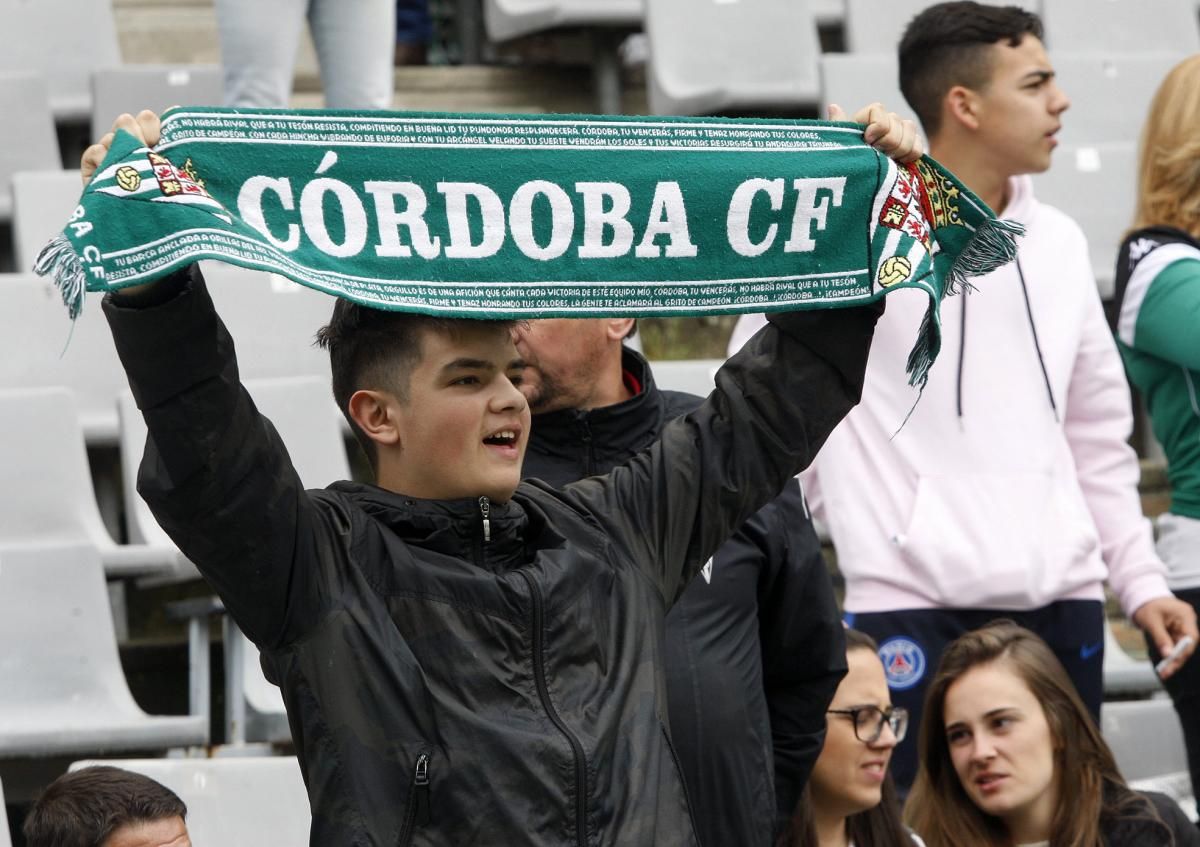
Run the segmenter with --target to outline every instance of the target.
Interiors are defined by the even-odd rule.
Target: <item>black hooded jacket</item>
[[[668,615],[665,646],[669,722],[702,845],[773,845],[779,827],[790,818],[822,745],[826,726],[825,711],[846,668],[844,632],[818,540],[796,480],[790,480],[779,496],[753,516],[717,551],[710,564],[690,583]],[[561,410],[535,415],[523,473],[559,487],[587,476],[606,473],[653,443],[667,422],[700,406],[701,397],[658,389],[646,359],[626,348],[622,361],[626,382],[636,394],[626,401],[590,410]]]
[[[558,489],[524,482],[508,502],[419,500],[370,485],[344,483],[305,492],[281,442],[240,383],[232,343],[197,272],[159,283],[136,301],[109,294],[103,306],[149,434],[137,486],[167,532],[219,593],[229,613],[262,652],[264,670],[281,688],[312,810],[311,844],[442,847],[540,845],[695,845],[696,838],[665,723],[663,619],[685,585],[724,541],[806,464],[860,395],[877,307],[780,315],[720,371],[716,393],[696,411],[667,425],[653,447],[611,473]]]

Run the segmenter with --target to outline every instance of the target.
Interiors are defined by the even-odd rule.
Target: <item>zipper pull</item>
[[[487,496],[481,496],[478,501],[482,517],[482,523],[484,538],[484,542],[490,542],[491,535],[489,513],[490,515],[490,502]]]
[[[415,813],[415,823],[419,826],[429,825],[431,816],[430,799],[430,783],[428,771],[429,767],[430,755],[423,753],[418,758],[414,774],[414,802],[416,806]]]

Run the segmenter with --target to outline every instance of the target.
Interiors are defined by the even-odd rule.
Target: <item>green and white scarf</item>
[[[912,166],[900,166],[864,143],[859,125],[814,121],[567,116],[505,116],[369,112],[254,111],[189,108],[166,113],[159,145],[149,150],[121,131],[64,230],[39,256],[36,271],[54,277],[74,317],[86,291],[108,291],[153,280],[203,258],[280,273],[302,284],[370,306],[449,316],[486,318],[680,316],[857,305],[910,286],[929,293],[930,308],[908,365],[912,382],[922,384],[940,345],[936,307],[944,294],[1012,259],[1016,226],[1000,220],[950,174],[927,157]]]

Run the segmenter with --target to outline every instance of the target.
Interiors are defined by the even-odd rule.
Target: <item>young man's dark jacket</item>
[[[696,838],[665,725],[663,620],[667,609],[717,548],[804,466],[859,397],[877,308],[781,314],[718,374],[716,394],[696,411],[666,426],[657,444],[611,474],[557,489],[524,482],[509,502],[419,500],[370,485],[344,482],[306,493],[271,423],[259,415],[238,379],[233,347],[201,280],[175,277],[129,299],[106,296],[104,307],[149,435],[137,485],[161,524],[217,591],[237,623],[260,649],[266,674],[281,687],[312,808],[313,845],[498,845],[695,845]]]
[[[667,616],[665,664],[670,728],[702,845],[772,845],[782,823],[789,820],[824,740],[827,707],[846,668],[844,631],[817,537],[796,480],[790,480],[780,495],[752,516],[714,555],[711,566],[689,584]],[[634,396],[622,402],[588,410],[566,409],[534,415],[523,475],[561,486],[587,476],[606,473],[655,441],[667,422],[697,408],[703,399],[690,394],[657,389],[647,360],[627,348],[623,354],[623,375]]]

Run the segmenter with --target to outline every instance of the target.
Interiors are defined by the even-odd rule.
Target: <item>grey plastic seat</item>
[[[1103,688],[1106,696],[1145,695],[1162,690],[1162,684],[1148,659],[1137,660],[1126,653],[1116,638],[1110,623],[1106,619],[1105,630],[1105,644],[1103,658]]]
[[[683,115],[748,112],[809,110],[817,106],[819,91],[817,62],[820,51],[815,20],[807,0],[760,0],[734,3],[696,2],[692,0],[647,0],[645,24],[649,48],[647,75],[650,110],[656,114]]]
[[[188,806],[187,825],[192,843],[200,847],[308,847],[311,816],[307,795],[296,757],[222,757],[206,759],[118,759],[77,761],[70,766],[72,771],[91,765],[109,765],[144,774],[173,790]]]
[[[1104,738],[1114,755],[1122,775],[1129,781],[1150,779],[1187,770],[1186,749],[1178,717],[1170,699],[1165,696],[1146,700],[1104,702],[1101,711],[1101,727]]]
[[[1051,56],[1060,86],[1071,100],[1071,107],[1063,116],[1062,128],[1057,138],[1064,144],[1073,146],[1117,143],[1137,144],[1154,93],[1168,71],[1183,57],[1165,52],[1148,54],[1086,53],[1063,53],[1055,50]]]
[[[1043,11],[1047,45],[1055,52],[1108,51],[1130,53],[1164,52],[1175,54],[1180,58],[1200,50],[1200,20],[1194,0],[1045,0]]]
[[[72,392],[62,387],[32,389],[0,390],[0,492],[5,492],[0,515],[0,544],[88,544],[98,552],[106,574],[112,577],[138,576],[157,571],[168,565],[170,549],[139,544],[116,544],[104,525],[94,493],[85,445]]]
[[[48,281],[31,274],[0,275],[5,301],[0,313],[0,389],[33,388],[58,385],[72,389],[85,438],[89,444],[115,444],[117,434],[116,395],[128,386],[97,296],[88,294],[83,312],[76,322],[72,323],[57,291]]]
[[[110,0],[0,0],[0,30],[4,35],[4,49],[0,51],[0,71],[34,71],[43,74],[49,82],[50,106],[57,120],[75,122],[88,120],[91,113],[90,76],[95,68],[117,66],[121,61],[116,25]],[[10,120],[14,112],[6,112]]]
[[[820,66],[822,89],[821,104],[836,103],[849,113],[867,104],[878,101],[884,103],[888,109],[905,118],[918,120],[900,92],[898,77],[898,60],[894,52],[890,54],[828,53],[821,55]]]
[[[205,718],[188,716],[148,716],[138,707],[130,693],[120,663],[102,565],[98,553],[87,544],[0,544],[0,679],[0,758],[17,758],[140,750],[147,751],[206,744],[209,727]]]
[[[1074,218],[1087,236],[1093,269],[1102,298],[1110,299],[1114,292],[1114,268],[1120,240],[1132,221],[1136,191],[1136,145],[1115,143],[1074,147],[1064,146],[1055,151],[1052,166],[1047,172],[1034,176],[1035,195],[1042,201],[1058,208]]]
[[[333,402],[328,381],[310,377],[284,379],[249,381],[246,386],[260,411],[270,419],[283,440],[305,487],[318,488],[351,476],[336,407]],[[232,624],[226,626],[226,741],[235,745],[247,741],[277,743],[291,739],[281,693],[264,678],[255,646]],[[148,582],[175,582],[200,576],[194,565],[181,554],[155,520],[134,486],[146,436],[145,424],[128,391],[120,397],[122,467],[125,485],[125,505],[131,538],[157,546],[169,546],[173,554],[171,570],[154,575]]]
[[[91,115],[92,137],[98,138],[110,129],[114,118],[123,113],[135,114],[144,108],[160,112],[171,106],[220,106],[223,101],[221,69],[219,65],[123,65],[97,70],[92,77],[92,106]]]
[[[725,362],[721,359],[698,359],[694,360],[666,360],[654,361],[650,363],[657,388],[685,392],[705,398],[713,391],[715,373]]]
[[[0,221],[9,221],[14,213],[10,182],[14,174],[22,170],[61,169],[60,151],[45,78],[36,73],[24,72],[0,72],[0,113],[5,115],[5,137],[0,143]],[[7,45],[0,55],[7,51]]]
[[[909,22],[920,12],[940,0],[890,0],[883,2],[876,0],[845,0],[845,43],[847,51],[855,53],[889,54],[895,56],[900,39]],[[990,5],[1017,5],[1035,12],[1040,12],[1042,4],[1039,0],[982,0]],[[1058,0],[1048,0],[1052,6]],[[867,102],[881,98],[871,97]]]
[[[31,273],[37,256],[47,242],[62,231],[83,193],[79,170],[50,170],[23,170],[14,174],[12,181],[14,261],[19,273]]]

